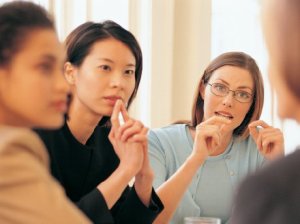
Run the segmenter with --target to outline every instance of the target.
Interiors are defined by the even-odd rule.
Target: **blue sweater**
[[[230,215],[232,198],[237,184],[249,173],[255,170],[263,165],[264,159],[259,152],[253,139],[249,136],[244,141],[234,136],[233,138],[225,151],[221,155],[209,157],[199,169],[193,179],[189,187],[175,213],[172,220],[172,224],[179,224],[183,223],[184,217],[191,216],[205,216],[221,218],[222,223],[226,223]],[[151,130],[149,133],[149,145],[150,161],[155,174],[154,187],[157,188],[175,173],[179,167],[183,164],[192,151],[193,147],[193,140],[188,128],[185,124],[177,124],[158,129]]]

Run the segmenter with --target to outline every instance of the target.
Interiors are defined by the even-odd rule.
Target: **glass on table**
[[[221,224],[221,220],[219,218],[207,217],[185,217],[184,220],[184,224]]]

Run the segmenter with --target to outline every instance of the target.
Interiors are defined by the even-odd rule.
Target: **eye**
[[[214,89],[219,92],[224,92],[222,93],[227,92],[227,88],[228,90],[227,86],[226,86],[222,84],[216,83],[214,84],[213,85]]]
[[[126,70],[125,73],[125,74],[130,75],[134,75],[135,74],[135,70],[129,69],[130,70]]]
[[[52,73],[54,68],[53,67],[52,63],[45,62],[47,63],[42,63],[37,66],[40,71],[45,74],[49,74]]]
[[[100,68],[100,69],[104,71],[111,71],[111,67],[108,65],[102,65],[98,67]]]
[[[236,97],[243,99],[250,99],[252,95],[249,93],[245,91],[236,91]]]

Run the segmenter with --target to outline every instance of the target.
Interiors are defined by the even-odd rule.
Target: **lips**
[[[218,111],[214,113],[216,114],[214,115],[218,116],[223,117],[227,119],[232,120],[234,118],[232,114],[228,112],[222,111]]]
[[[61,101],[56,101],[52,103],[53,106],[57,111],[65,113],[66,111],[67,113],[67,106],[68,108],[67,103],[67,101],[63,100],[59,100]]]
[[[107,96],[103,98],[106,100],[105,101],[110,105],[114,106],[114,104],[115,104],[117,100],[121,99],[121,100],[123,99],[119,96]]]

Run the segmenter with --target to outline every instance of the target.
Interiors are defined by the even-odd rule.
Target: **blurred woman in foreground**
[[[296,120],[300,124],[300,20],[300,1],[296,0],[263,0],[262,19],[263,29],[269,54],[269,78],[277,94],[278,104],[278,114],[283,119],[287,118]],[[231,224],[251,224],[255,223],[274,224],[280,224],[284,223],[293,224],[300,224],[300,174],[299,170],[300,166],[300,151],[298,150],[290,155],[276,162],[260,172],[247,179],[241,186],[236,198],[234,206],[234,211]],[[297,134],[290,130],[286,130],[293,134]]]

